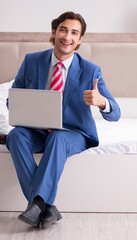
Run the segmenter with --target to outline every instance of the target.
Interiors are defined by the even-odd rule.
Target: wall
[[[86,0],[82,1],[78,0],[71,0],[67,1],[59,0],[61,1],[53,0],[0,0],[0,32],[50,32],[50,24],[52,19],[55,18],[63,12],[70,10],[81,13],[86,21],[88,26],[87,28],[87,32],[137,32],[137,0]]]

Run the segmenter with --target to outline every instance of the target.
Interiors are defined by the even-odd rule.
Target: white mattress
[[[100,143],[98,147],[88,149],[83,152],[84,153],[99,154],[137,154],[137,119],[135,118],[129,119],[131,118],[126,119],[122,118],[117,122],[109,122],[103,119],[96,119],[96,124],[99,137]],[[5,145],[0,145],[0,152],[8,152],[8,151]]]

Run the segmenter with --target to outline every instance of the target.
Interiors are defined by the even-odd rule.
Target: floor
[[[44,240],[48,239],[49,240],[137,240],[137,214],[121,214],[113,213],[115,214],[109,213],[62,213],[63,219],[46,229],[33,228],[17,219],[19,212],[0,212],[0,240],[31,240],[29,239],[38,240],[36,239]]]

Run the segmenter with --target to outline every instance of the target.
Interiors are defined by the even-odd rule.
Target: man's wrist
[[[110,112],[110,105],[109,101],[105,98],[104,97],[105,103],[105,104],[100,107],[99,107],[101,111],[106,113]]]

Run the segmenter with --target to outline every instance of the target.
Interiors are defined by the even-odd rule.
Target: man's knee
[[[9,132],[8,137],[9,138],[11,138],[12,136],[12,138],[17,135],[20,134],[20,128],[17,127],[16,129],[16,127],[14,128]]]
[[[7,141],[6,144],[8,148],[11,141],[13,141],[11,142],[17,141],[18,138],[21,132],[21,128],[17,127],[16,129],[16,127],[12,129],[9,133],[7,139]]]

